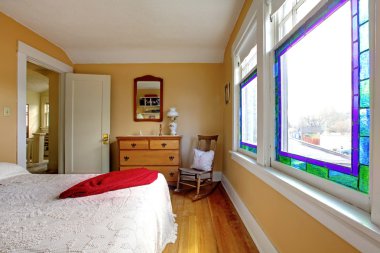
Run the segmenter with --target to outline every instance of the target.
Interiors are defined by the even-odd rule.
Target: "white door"
[[[110,122],[110,76],[106,75],[97,75],[77,74],[67,73],[65,79],[65,173],[85,174],[86,173],[104,173],[109,172],[109,144]]]

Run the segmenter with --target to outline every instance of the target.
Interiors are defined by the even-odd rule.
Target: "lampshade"
[[[171,107],[167,114],[167,117],[178,117],[179,115],[177,111],[176,112],[176,108],[172,107],[172,109]]]

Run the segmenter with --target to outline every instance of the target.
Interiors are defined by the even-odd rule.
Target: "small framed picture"
[[[230,82],[228,82],[225,86],[225,104],[228,104],[230,101]]]

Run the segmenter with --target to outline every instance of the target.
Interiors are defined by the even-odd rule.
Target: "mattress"
[[[73,185],[91,177],[95,175],[50,175],[23,174],[0,179],[0,252],[137,252],[145,253],[160,252],[164,249],[166,244],[175,242],[177,226],[172,210],[167,183],[163,175],[159,174],[157,180],[149,185],[134,187],[81,198],[58,199],[59,194]]]

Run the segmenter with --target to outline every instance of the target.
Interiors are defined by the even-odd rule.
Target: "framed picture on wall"
[[[225,104],[228,104],[230,101],[230,83],[227,83],[225,86]]]

